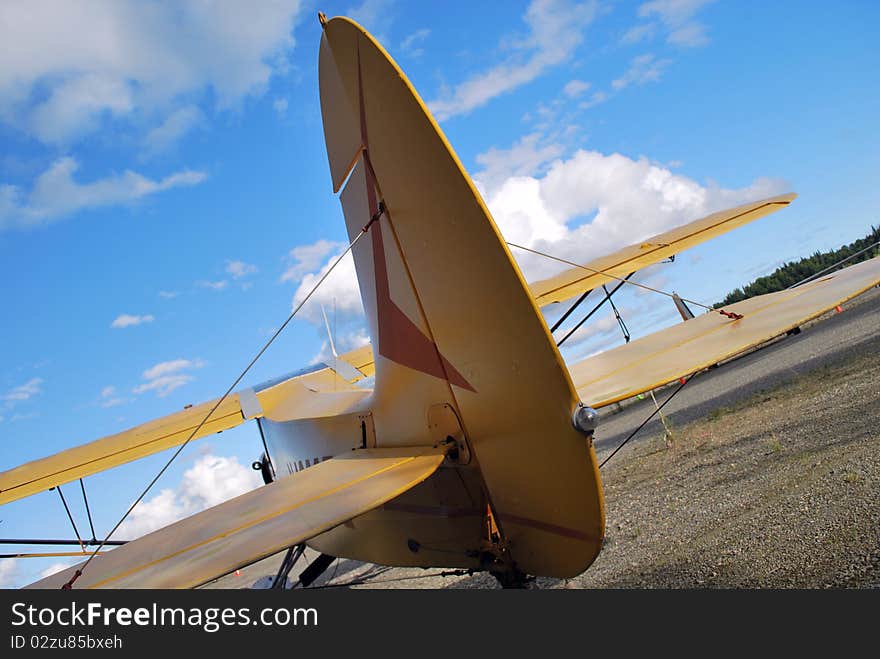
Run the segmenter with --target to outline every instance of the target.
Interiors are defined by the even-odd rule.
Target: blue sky
[[[242,3],[6,2],[0,8],[4,47],[0,60],[0,289],[4,305],[0,351],[0,471],[221,394],[343,245],[342,215],[330,187],[318,101],[317,54],[320,32],[315,12],[353,16],[380,39],[429,104],[508,238],[581,262],[715,210],[790,190],[801,195],[791,207],[641,274],[642,281],[709,303],[787,259],[851,241],[877,223],[880,97],[876,3],[669,0],[577,3],[564,1],[425,3],[368,0],[357,2],[278,2],[255,10]],[[130,533],[220,501],[259,482],[246,466],[261,453],[256,429],[250,425],[192,444],[150,495]],[[327,351],[318,305],[308,306],[245,380],[252,384],[309,364]],[[167,458],[164,454],[86,479],[98,533],[106,533]],[[72,533],[56,493],[48,492],[0,508],[1,537],[70,537]],[[338,343],[345,349],[365,340],[349,263],[317,295],[335,321]],[[628,290],[618,303],[635,337],[671,324],[678,318],[668,299]],[[565,356],[571,360],[622,341],[610,311],[572,340]],[[0,561],[0,585],[26,584],[59,561]],[[523,258],[521,264],[529,280],[552,272],[552,264]],[[82,533],[88,532],[75,484],[66,487]]]

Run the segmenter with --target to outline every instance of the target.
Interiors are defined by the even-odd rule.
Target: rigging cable
[[[612,458],[656,415],[661,411],[664,406],[672,400],[697,373],[694,373],[689,376],[682,378],[678,387],[663,403],[658,406],[655,405],[655,410],[608,456],[599,464],[600,469]]]
[[[626,281],[630,284],[658,294],[673,298],[673,294],[635,281],[630,281],[615,275],[599,270],[594,269],[559,257],[514,243],[507,241],[506,244],[511,247],[517,248],[570,266],[586,270],[594,274],[598,274],[621,282]],[[725,311],[722,309],[716,309],[691,299],[681,298],[685,301],[706,309],[708,311],[713,311],[735,320],[741,319],[743,315]]]
[[[373,223],[377,221],[384,214],[386,209],[384,201],[380,201],[376,212],[362,228],[358,234],[322,276],[315,285],[264,345],[196,427],[189,436],[178,448],[144,490],[138,497],[81,567],[61,589],[71,589],[75,582],[114,533],[155,484],[181,452],[198,433],[208,420],[280,334],[294,318],[319,287],[342,260],[355,246],[362,236],[366,234]]]

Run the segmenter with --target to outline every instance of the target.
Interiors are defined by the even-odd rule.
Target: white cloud
[[[182,481],[176,489],[165,488],[153,497],[138,504],[120,527],[118,536],[127,539],[133,539],[168,525],[173,522],[225,501],[262,485],[259,475],[248,466],[241,465],[236,457],[224,457],[208,454],[198,459],[194,465],[184,473]]]
[[[186,359],[178,359],[170,361],[162,362],[157,364],[143,372],[144,379],[153,379],[165,375],[192,368],[200,368],[204,364],[198,360],[194,361]]]
[[[631,44],[638,43],[642,41],[650,39],[654,34],[656,30],[656,26],[654,23],[638,24],[625,32],[620,41],[625,44]]]
[[[424,53],[424,49],[417,45],[426,40],[431,35],[431,30],[426,28],[422,28],[407,36],[401,43],[399,47],[400,51],[405,55],[411,57],[419,57]]]
[[[583,40],[583,32],[596,16],[598,6],[596,2],[572,3],[567,0],[533,0],[527,9],[524,19],[529,28],[529,33],[525,38],[508,41],[513,53],[502,63],[484,72],[476,74],[453,89],[442,90],[438,98],[429,103],[429,107],[439,121],[458,115],[465,114],[488,103],[492,99],[532,81],[549,69],[568,60]]]
[[[533,133],[523,137],[508,149],[491,148],[487,151],[477,155],[476,161],[482,168],[478,176],[479,183],[485,187],[491,188],[496,186],[511,177],[534,174],[546,163],[561,156],[565,149],[560,144],[539,144],[541,137],[540,133]]]
[[[144,139],[144,144],[148,156],[152,156],[166,151],[195,126],[204,120],[204,115],[198,107],[190,105],[178,109],[171,114],[159,125],[148,132]]]
[[[19,402],[26,401],[42,392],[41,386],[44,381],[42,378],[33,378],[25,383],[14,388],[0,398],[12,404]]]
[[[177,187],[197,185],[206,179],[206,174],[198,171],[184,170],[168,176],[160,180],[153,180],[130,170],[88,183],[78,183],[73,177],[79,166],[78,162],[72,157],[61,157],[38,177],[26,199],[18,186],[0,184],[0,230],[12,228],[26,228],[49,223],[85,209],[129,203],[150,195]]]
[[[577,98],[583,95],[591,87],[591,83],[580,80],[574,79],[566,84],[563,89],[564,94],[570,98]]]
[[[293,248],[290,252],[288,258],[290,264],[280,278],[280,282],[293,281],[299,281],[302,276],[318,268],[327,255],[333,252],[340,252],[346,245],[342,243],[321,239],[314,243]]]
[[[0,559],[0,588],[8,589],[16,586],[18,574],[18,568],[15,559]]]
[[[642,4],[638,10],[639,17],[645,19],[657,19],[667,31],[667,41],[675,45],[689,47],[696,47],[705,45],[709,42],[705,26],[700,22],[693,19],[696,13],[713,0],[652,0]],[[630,29],[628,35],[641,27],[653,31],[655,23],[650,23]]]
[[[40,579],[46,578],[55,574],[70,567],[74,564],[74,561],[69,561],[67,562],[57,562],[52,564],[47,568],[40,572]]]
[[[113,386],[107,386],[102,389],[100,396],[102,398],[100,403],[102,408],[111,408],[128,402],[128,400],[117,396],[117,389]]]
[[[596,106],[600,104],[605,102],[609,97],[608,93],[603,91],[596,91],[591,95],[589,100],[581,102],[578,106],[582,109],[588,109]]]
[[[69,0],[60,3],[49,0],[12,1],[0,3],[0,25],[7,26],[0,62],[0,120],[50,144],[68,144],[94,131],[106,120],[124,120],[135,126],[161,126],[195,97],[211,97],[218,109],[234,107],[246,97],[263,93],[272,75],[286,70],[288,54],[294,45],[292,29],[300,12],[301,0],[285,0],[253,6],[232,0],[204,3],[181,3],[168,0],[146,3],[135,0]],[[177,137],[191,124],[177,125]]]
[[[328,314],[335,312],[338,321],[346,324],[354,320],[363,318],[363,307],[352,255],[350,251],[311,297],[300,312],[300,316],[317,326],[323,328],[322,304]],[[329,270],[341,254],[341,250],[329,257],[318,271],[304,274],[291,302],[294,307],[300,304],[317,283]]]
[[[488,185],[482,183],[482,171],[474,176],[500,229],[507,240],[545,251],[559,257],[582,263],[715,211],[783,192],[785,185],[782,181],[762,178],[743,188],[727,189],[714,184],[702,184],[643,157],[635,159],[616,153],[608,155],[595,151],[579,150],[566,160],[560,159],[539,168],[544,174],[532,175],[520,173]],[[514,254],[530,282],[546,277],[565,267],[546,259],[514,250]],[[495,157],[502,158],[504,153],[496,150]],[[512,148],[521,150],[522,144],[518,143]],[[543,147],[533,144],[536,151]]]
[[[165,397],[178,388],[194,380],[194,376],[183,372],[204,367],[204,362],[199,360],[178,359],[159,363],[144,371],[142,375],[146,381],[133,389],[133,393],[140,394],[149,391],[155,391],[159,397]]]
[[[348,8],[345,15],[358,23],[369,31],[382,43],[387,42],[386,32],[390,29],[394,16],[392,10],[393,0],[363,0],[359,5]]]
[[[289,105],[288,99],[281,97],[274,99],[273,104],[272,103],[273,108],[280,117],[284,117],[286,115]]]
[[[232,261],[227,261],[226,268],[226,272],[234,278],[232,279],[239,279],[255,273],[259,270],[255,265],[249,264],[239,260],[234,260]]]
[[[212,281],[205,280],[201,280],[196,283],[196,285],[202,288],[207,288],[212,290],[219,291],[223,290],[227,287],[228,283],[226,280]]]
[[[158,295],[162,298],[167,299],[171,299],[176,298],[180,293],[176,291],[159,291]]]
[[[185,374],[175,374],[177,375],[164,376],[156,378],[138,386],[133,389],[134,394],[139,394],[151,391],[156,391],[159,397],[165,397],[175,390],[185,385],[193,380],[193,376]]]
[[[155,319],[153,315],[137,315],[121,314],[114,319],[111,324],[111,328],[124,328],[132,326],[136,326],[141,324],[153,322]]]
[[[645,54],[633,58],[628,69],[620,78],[616,79],[612,82],[612,87],[618,91],[623,89],[632,84],[642,85],[651,82],[659,81],[665,69],[672,61],[668,59],[656,59],[653,54]]]

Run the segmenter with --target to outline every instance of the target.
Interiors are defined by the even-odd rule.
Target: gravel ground
[[[876,372],[876,357],[880,349],[880,291],[874,290],[801,333],[701,375],[667,406],[673,439],[668,448],[659,420],[649,425],[603,469],[607,518],[607,543],[591,569],[571,580],[538,578],[529,587],[536,588],[880,588],[880,385]],[[315,585],[378,588],[497,588],[495,580],[488,575],[442,576],[443,571],[379,567],[341,559]],[[601,461],[654,409],[650,397],[605,416],[595,445]],[[213,587],[247,587],[276,570],[281,557],[272,557],[216,582]]]

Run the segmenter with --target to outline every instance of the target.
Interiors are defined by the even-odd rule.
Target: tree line
[[[799,260],[786,263],[767,276],[760,277],[748,284],[729,293],[722,301],[715,304],[715,308],[726,306],[759,295],[783,290],[851,256],[859,254],[840,266],[842,268],[872,258],[880,253],[880,227],[872,226],[870,232],[862,238],[836,249],[823,252],[817,251],[810,256],[804,257]],[[872,245],[873,249],[865,249]],[[867,250],[862,253],[858,254],[861,250]]]

